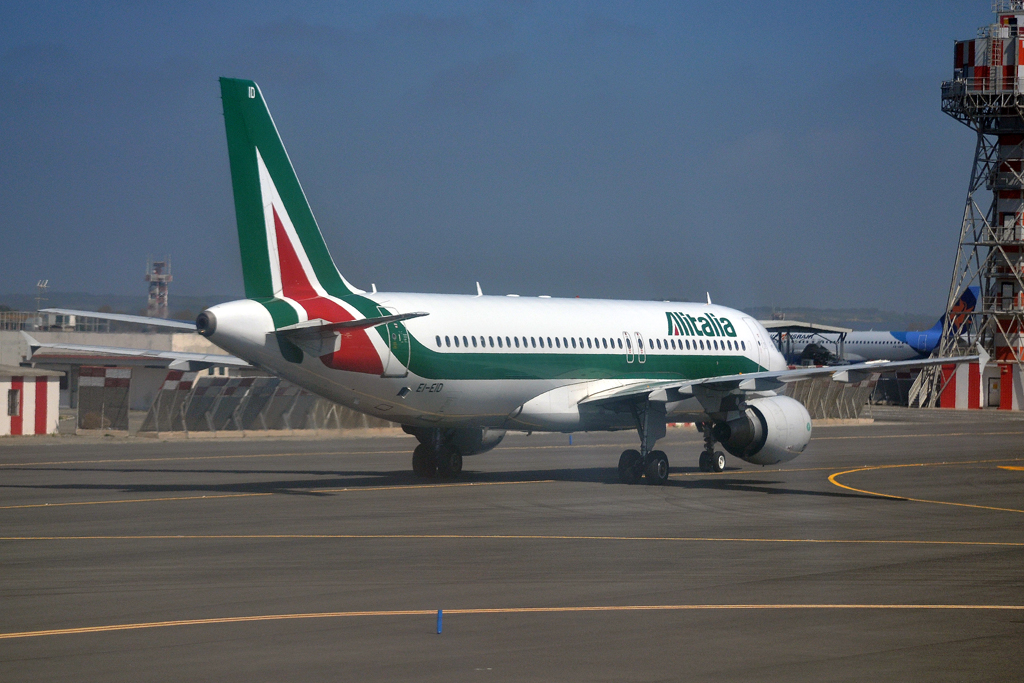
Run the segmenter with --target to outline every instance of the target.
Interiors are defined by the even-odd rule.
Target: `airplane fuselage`
[[[878,360],[901,361],[928,357],[938,343],[941,330],[927,330],[925,331],[868,331],[847,333],[843,345],[843,359],[854,362]],[[839,335],[826,333],[817,334],[799,333],[789,333],[788,339],[792,346],[787,346],[787,353],[791,348],[793,356],[798,357],[810,343],[817,344],[822,346],[832,354],[839,356]]]
[[[242,300],[209,308],[217,323],[208,338],[226,350],[296,384],[359,411],[408,425],[463,426],[562,431],[636,427],[629,416],[610,411],[580,410],[579,402],[591,395],[639,380],[655,381],[703,378],[786,368],[784,360],[760,325],[741,312],[725,307],[687,303],[395,293],[376,292],[331,299],[348,310],[374,305],[382,314],[423,310],[429,315],[373,329],[333,333],[327,346],[297,354],[288,352],[266,307],[254,300]],[[670,406],[674,416],[703,414],[700,404],[692,399]],[[369,342],[379,362],[364,358],[354,372],[351,357]],[[294,307],[305,318],[302,304]]]

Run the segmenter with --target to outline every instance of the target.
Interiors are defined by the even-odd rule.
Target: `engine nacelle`
[[[496,447],[504,438],[507,431],[487,428],[477,429],[464,428],[452,430],[454,433],[449,442],[464,456],[484,453]]]
[[[742,416],[726,422],[718,422],[713,427],[713,435],[729,453],[753,464],[770,465],[792,460],[803,452],[809,442],[811,434],[811,419],[805,407],[794,399],[784,396],[748,400]]]
[[[430,446],[434,444],[439,437],[440,442],[454,448],[463,456],[475,455],[489,451],[498,445],[504,438],[506,430],[483,428],[435,428],[403,426],[403,431],[416,437],[420,443]],[[440,434],[434,434],[438,430]]]

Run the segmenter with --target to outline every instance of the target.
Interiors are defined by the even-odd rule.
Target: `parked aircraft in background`
[[[775,392],[787,382],[830,373],[836,381],[858,381],[881,368],[876,364],[790,370],[763,327],[747,314],[721,306],[694,303],[365,292],[344,279],[332,260],[257,84],[251,81],[222,78],[221,87],[246,299],[216,305],[197,316],[196,331],[238,358],[357,411],[396,422],[420,441],[412,456],[413,471],[425,477],[458,475],[464,456],[485,452],[499,443],[507,430],[567,432],[636,429],[641,447],[622,452],[618,469],[621,482],[663,484],[670,474],[667,454],[653,448],[669,421],[701,422],[706,446],[698,459],[702,469],[722,471],[726,457],[715,445],[748,462],[765,465],[791,460],[803,451],[811,436],[811,420],[803,404]],[[961,357],[885,364],[885,370],[970,360]]]
[[[846,333],[842,348],[842,360],[857,362],[884,360],[897,361],[925,358],[931,355],[938,346],[946,316],[940,317],[932,328],[922,331],[856,331]],[[784,334],[783,341],[788,360],[798,363],[807,357],[813,361],[828,360],[829,356],[840,360],[840,335],[833,333],[817,333],[792,332]],[[950,324],[962,328],[967,317],[962,314],[973,312],[977,301],[978,287],[970,287],[964,291],[956,303]]]

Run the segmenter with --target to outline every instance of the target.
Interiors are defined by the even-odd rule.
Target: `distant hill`
[[[778,314],[784,314],[786,319],[846,327],[856,330],[921,330],[930,328],[937,321],[937,316],[894,312],[870,308],[840,309],[826,309],[799,307],[770,307],[760,306],[743,309],[759,320],[771,319],[773,311]],[[48,292],[44,307],[68,308],[97,311],[104,307],[111,312],[145,315],[146,301],[145,295],[100,295],[76,292]],[[190,320],[195,318],[201,311],[215,304],[241,298],[237,295],[215,295],[193,296],[171,294],[170,318]],[[36,304],[34,294],[0,294],[0,306],[5,305],[13,310],[34,311]]]
[[[773,311],[777,314],[784,314],[785,319],[845,327],[860,331],[871,330],[923,330],[931,328],[938,319],[938,315],[928,315],[893,312],[871,308],[843,309],[826,309],[799,307],[766,307],[762,306],[744,309],[759,320],[767,320],[772,318]]]
[[[108,312],[145,315],[147,302],[146,295],[100,295],[77,292],[47,292],[46,301],[42,303],[42,307],[67,308],[98,312],[101,308]],[[188,320],[194,319],[201,311],[215,304],[240,298],[232,295],[209,295],[199,296],[177,295],[172,293],[170,297],[169,317]],[[0,294],[0,304],[19,311],[34,311],[36,307],[36,299],[34,294]]]

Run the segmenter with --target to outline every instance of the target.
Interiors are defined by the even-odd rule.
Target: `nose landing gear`
[[[726,464],[725,454],[721,451],[715,451],[714,447],[716,442],[713,434],[712,425],[709,423],[701,423],[705,444],[705,448],[699,458],[699,467],[702,472],[720,472],[724,471]]]

